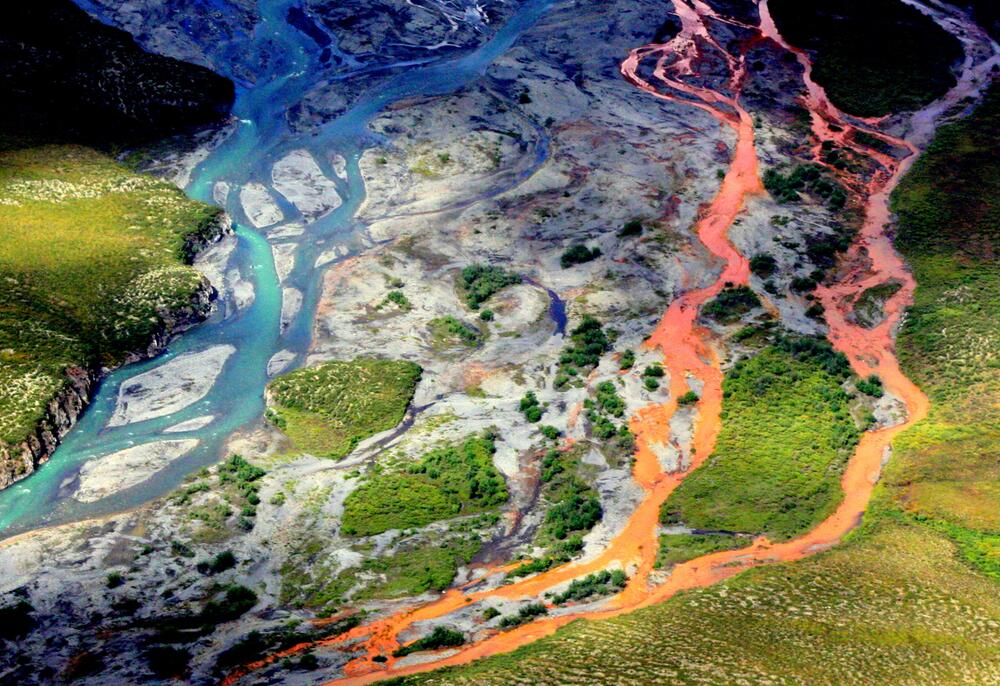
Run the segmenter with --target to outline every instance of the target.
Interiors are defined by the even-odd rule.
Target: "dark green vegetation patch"
[[[442,626],[438,626],[429,634],[413,642],[394,651],[393,656],[399,658],[417,652],[459,646],[465,643],[465,637],[461,632]]]
[[[776,23],[783,36],[791,45],[814,52],[813,76],[826,90],[833,103],[847,112],[862,116],[879,116],[893,112],[917,109],[945,93],[956,82],[950,68],[963,56],[961,44],[920,11],[896,0],[771,0],[770,7]]]
[[[342,524],[346,533],[362,536],[373,535],[392,529],[404,529],[423,526],[432,522],[491,509],[507,501],[508,493],[503,477],[493,466],[494,436],[469,437],[460,444],[437,449],[427,453],[415,464],[405,468],[379,470],[347,497]]]
[[[461,273],[461,288],[468,306],[472,309],[476,309],[493,295],[506,287],[520,283],[521,279],[520,275],[495,266],[476,264],[464,268]]]
[[[552,602],[556,605],[561,605],[571,602],[579,602],[602,596],[611,595],[619,592],[625,588],[627,581],[627,576],[624,571],[616,569],[614,570],[604,570],[572,581],[565,591],[552,597]]]
[[[270,417],[289,437],[297,450],[335,458],[349,454],[359,442],[377,433],[390,429],[402,421],[422,372],[420,365],[406,361],[358,358],[350,361],[334,361],[294,371],[272,381],[267,387],[271,403]]]
[[[813,339],[785,339],[734,365],[724,379],[723,423],[715,451],[702,467],[690,474],[663,504],[662,520],[669,523],[681,522],[693,528],[767,534],[771,539],[787,539],[812,527],[833,511],[842,496],[839,483],[841,472],[860,435],[848,407],[850,398],[840,386],[850,373],[845,359],[825,342]]]
[[[761,301],[754,291],[746,286],[735,286],[727,285],[716,297],[704,305],[702,309],[702,314],[724,324],[734,323],[741,317],[760,305]]]
[[[611,339],[599,320],[589,315],[585,315],[579,325],[572,330],[560,358],[559,372],[554,381],[555,389],[563,389],[571,383],[597,366],[603,354],[611,349]]]

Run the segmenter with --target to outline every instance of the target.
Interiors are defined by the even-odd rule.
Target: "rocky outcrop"
[[[47,461],[88,405],[99,380],[111,370],[107,368],[74,366],[66,370],[67,381],[61,390],[50,400],[45,413],[32,434],[19,444],[13,445],[0,444],[0,490],[32,474],[37,467]],[[183,305],[157,312],[160,324],[144,349],[134,351],[125,357],[123,364],[150,358],[160,353],[175,336],[203,321],[210,312],[217,292],[205,277]],[[188,238],[183,253],[192,257],[212,242],[231,232],[228,217],[221,213],[216,219]]]
[[[5,7],[0,25],[0,98],[4,102],[0,124],[6,132],[105,146],[146,142],[217,122],[227,117],[234,98],[234,83],[202,67],[143,51],[128,33],[98,22],[68,0],[37,0]]]

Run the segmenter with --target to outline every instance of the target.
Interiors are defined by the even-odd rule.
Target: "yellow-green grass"
[[[269,383],[270,417],[288,436],[296,450],[339,459],[350,453],[360,441],[400,424],[413,395],[422,371],[420,366],[412,362],[369,358],[358,358],[350,361],[334,361],[294,371]]]
[[[703,466],[688,476],[663,504],[662,518],[667,523],[681,523],[692,528],[766,534],[773,539],[786,539],[809,529],[832,512],[841,499],[840,476],[859,434],[849,409],[850,396],[840,387],[847,375],[847,363],[824,344],[790,340],[766,347],[749,359],[737,363],[724,377],[723,425],[714,452]]]
[[[898,344],[902,367],[929,396],[933,404],[929,417],[897,439],[895,456],[885,475],[887,502],[927,520],[960,541],[970,560],[1000,579],[1000,299],[1000,148],[995,135],[1000,123],[1000,87],[994,86],[983,104],[967,120],[941,129],[924,157],[916,163],[893,196],[893,207],[901,216],[897,244],[909,262],[918,283],[915,300],[900,333]]]
[[[559,685],[582,684],[761,684],[845,686],[851,684],[985,684],[1000,679],[1000,598],[993,583],[957,562],[949,540],[918,525],[886,521],[859,540],[800,562],[756,569],[713,587],[680,594],[668,602],[607,621],[581,621],[527,647],[462,667],[402,679],[405,684],[546,684]]]
[[[0,151],[0,405],[0,442],[15,444],[25,439],[43,415],[49,399],[67,383],[65,368],[119,365],[129,352],[145,349],[152,334],[162,327],[163,314],[191,304],[192,297],[203,285],[203,278],[189,265],[193,242],[216,231],[218,210],[186,198],[178,189],[162,181],[134,173],[100,153],[78,146],[46,146]]]

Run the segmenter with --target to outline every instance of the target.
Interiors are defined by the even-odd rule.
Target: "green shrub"
[[[582,244],[576,244],[567,249],[562,255],[560,259],[561,266],[565,269],[580,264],[586,263],[594,260],[602,255],[602,251],[598,247],[590,248]]]
[[[636,358],[634,351],[627,349],[622,354],[619,363],[619,368],[622,370],[626,370],[630,369],[634,366]]]
[[[546,438],[553,441],[557,440],[560,437],[561,433],[557,427],[549,425],[539,425],[539,430],[543,435]]]
[[[518,274],[499,267],[479,264],[475,264],[464,268],[461,273],[461,289],[464,294],[467,305],[472,309],[476,310],[493,295],[506,287],[521,283],[522,277]]]
[[[231,584],[225,587],[222,599],[210,599],[202,609],[201,618],[205,623],[216,624],[233,620],[243,615],[257,604],[258,600],[256,593],[247,587],[237,584]]]
[[[542,603],[531,603],[521,607],[516,614],[503,617],[500,621],[499,626],[503,629],[507,629],[516,627],[531,621],[536,618],[548,614],[547,608]]]
[[[464,323],[449,314],[448,316],[432,319],[428,324],[432,334],[433,343],[436,348],[441,348],[459,344],[469,347],[476,347],[483,341],[483,332]]]
[[[601,410],[615,417],[623,417],[625,410],[625,402],[618,393],[613,382],[606,381],[599,384],[596,389],[596,394],[597,402]]]
[[[683,406],[691,405],[697,403],[700,398],[693,390],[689,390],[678,398],[678,405]]]
[[[118,572],[112,572],[107,575],[106,580],[106,587],[110,589],[116,588],[124,584],[124,579],[122,575]]]
[[[573,580],[565,591],[553,597],[552,602],[556,605],[561,605],[571,601],[579,601],[586,600],[592,597],[614,594],[625,588],[627,577],[623,571],[617,570],[605,570],[589,575],[582,579]]]
[[[726,286],[716,297],[704,305],[702,309],[702,314],[722,323],[732,323],[736,321],[743,315],[760,306],[761,302],[757,295],[747,286]]]
[[[775,169],[768,169],[763,176],[764,186],[779,203],[795,202],[801,199],[799,193],[803,191],[808,192],[825,200],[831,210],[841,210],[846,203],[847,197],[846,192],[838,182],[825,175],[821,166],[815,164],[795,165],[788,174],[783,174]]]
[[[751,271],[756,275],[762,278],[766,279],[772,276],[777,269],[777,261],[773,256],[767,253],[758,253],[751,258],[749,262]]]
[[[611,342],[598,319],[586,314],[579,325],[571,330],[569,340],[560,356],[560,373],[554,382],[557,389],[564,388],[573,377],[598,365],[601,357],[611,346]]]
[[[643,231],[643,226],[641,220],[630,220],[624,224],[622,229],[618,233],[619,237],[631,237],[641,235]]]
[[[465,636],[460,632],[441,625],[433,629],[431,633],[393,652],[393,656],[399,658],[415,652],[458,646],[465,644]]]
[[[412,304],[402,291],[394,290],[389,292],[381,303],[375,309],[380,309],[389,304],[394,304],[400,309],[406,311],[412,309]]]
[[[528,422],[535,423],[541,419],[543,412],[541,405],[533,391],[528,391],[525,396],[521,399],[519,407]]]

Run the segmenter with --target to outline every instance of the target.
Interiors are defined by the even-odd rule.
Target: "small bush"
[[[527,421],[533,423],[537,422],[541,419],[543,412],[541,405],[533,391],[528,391],[524,397],[520,400],[520,409]]]
[[[507,287],[521,283],[522,277],[515,273],[498,267],[479,264],[475,264],[462,269],[460,281],[462,291],[464,292],[467,305],[472,309],[477,309],[494,294]]]
[[[510,615],[502,618],[499,624],[501,628],[507,629],[516,627],[526,623],[537,617],[548,614],[547,608],[542,603],[532,603],[521,607],[516,615]]]
[[[694,391],[690,390],[678,398],[678,404],[681,406],[685,406],[694,404],[698,402],[699,397]]]
[[[751,258],[749,263],[751,271],[756,275],[764,279],[771,277],[775,272],[777,268],[777,261],[772,255],[765,253],[760,253],[755,255]]]
[[[211,624],[216,624],[236,619],[244,614],[257,604],[258,600],[256,593],[247,587],[236,584],[231,584],[225,588],[223,599],[211,599],[202,609],[201,616],[204,621]]]
[[[604,570],[580,579],[573,580],[565,591],[553,597],[553,604],[560,605],[570,601],[582,601],[594,596],[600,596],[612,594],[624,589],[627,582],[627,575],[622,570]]]
[[[112,589],[119,587],[124,584],[124,579],[119,572],[113,572],[108,574],[106,580],[106,584],[107,588]]]
[[[623,228],[618,233],[619,237],[631,237],[641,235],[643,231],[643,226],[640,220],[630,220],[624,224]]]
[[[878,398],[882,397],[884,393],[882,381],[877,375],[872,374],[865,379],[859,380],[856,384],[857,390],[860,392],[873,397]]]
[[[742,316],[761,304],[757,295],[748,286],[727,286],[714,299],[702,307],[702,314],[721,323],[732,323],[736,321]]]
[[[634,351],[628,349],[623,352],[619,361],[619,368],[622,370],[626,370],[630,369],[634,366],[636,358]]]
[[[546,438],[554,441],[558,439],[561,434],[560,430],[554,426],[548,425],[539,425],[539,430],[543,435]]]
[[[580,264],[586,263],[594,260],[602,255],[602,251],[598,247],[590,248],[582,244],[577,244],[572,246],[563,253],[560,259],[561,266],[565,269]]]

